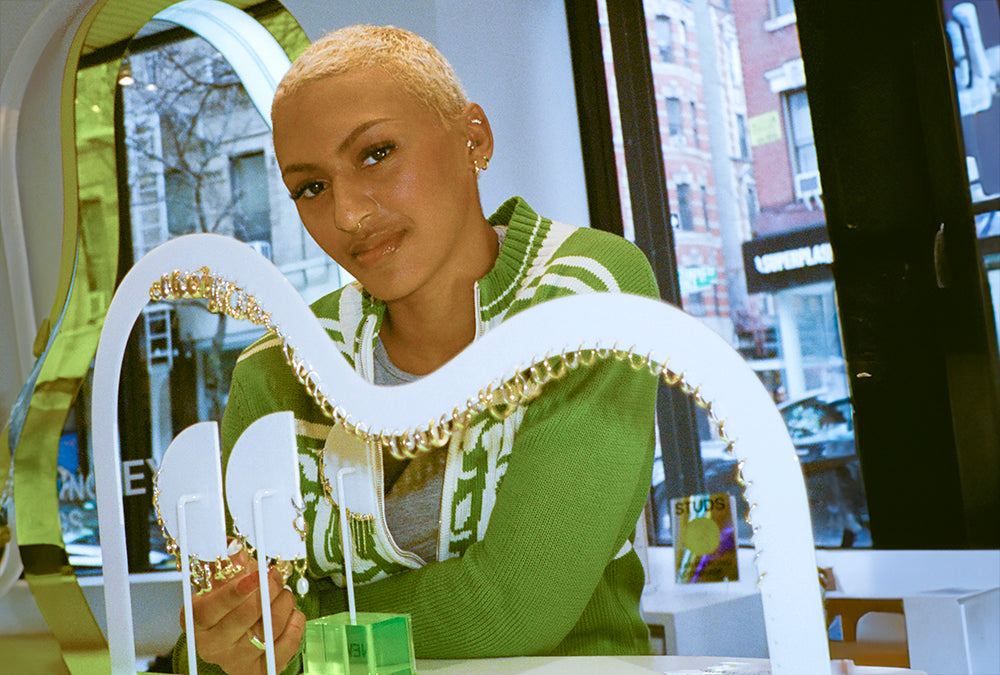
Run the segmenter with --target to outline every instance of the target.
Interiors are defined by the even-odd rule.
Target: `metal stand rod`
[[[186,504],[200,500],[200,494],[186,494],[179,498],[176,505],[178,528],[178,540],[181,568],[186,638],[187,643],[188,667],[190,673],[198,673],[192,601],[192,592],[189,549],[187,533],[186,512]]]
[[[356,472],[353,468],[346,467],[340,469],[337,474],[337,487],[342,551],[344,559],[345,580],[348,596],[348,606],[351,625],[357,625],[356,609],[353,584],[353,545],[347,521],[347,510],[345,504],[344,475]]]
[[[276,675],[276,661],[274,651],[274,640],[269,593],[267,556],[266,551],[263,505],[262,500],[274,494],[269,488],[256,491],[253,500],[253,512],[258,568],[259,585],[260,589],[266,660],[268,675]]]

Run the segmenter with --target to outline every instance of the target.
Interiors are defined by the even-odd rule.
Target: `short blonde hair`
[[[466,94],[451,65],[429,41],[409,31],[392,26],[375,26],[359,24],[336,30],[315,41],[295,60],[278,85],[272,105],[272,112],[283,99],[311,81],[367,67],[380,67],[403,87],[445,120],[456,119],[468,103]]]

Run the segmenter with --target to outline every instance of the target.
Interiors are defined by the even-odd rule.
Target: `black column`
[[[585,0],[566,0],[565,4],[572,62],[591,227],[623,235],[623,223],[607,85],[597,2]]]
[[[1000,543],[1000,401],[996,338],[985,275],[976,240],[940,0],[886,0],[876,3],[859,0],[796,0],[796,9],[830,239],[834,254],[834,275],[855,413],[856,433],[876,548],[996,548]]]

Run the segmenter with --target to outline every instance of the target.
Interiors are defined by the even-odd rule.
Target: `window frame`
[[[676,261],[670,259],[673,251],[673,228],[665,228],[665,232],[644,232],[641,223],[669,222],[671,214],[659,183],[663,168],[658,129],[649,130],[642,118],[656,116],[645,100],[650,91],[649,52],[628,44],[638,25],[644,26],[641,2],[635,0],[616,3],[613,13],[609,6],[609,29],[617,66],[617,93],[627,145],[634,152],[626,154],[637,241],[652,261],[665,300],[675,301],[670,277],[676,278]],[[799,0],[793,22],[798,22],[804,60],[813,73],[810,79],[831,89],[844,88],[855,93],[853,100],[865,101],[865,92],[853,90],[844,62],[851,62],[854,68],[877,68],[894,88],[880,93],[880,100],[897,105],[902,101],[934,101],[927,96],[929,84],[895,73],[896,64],[888,51],[878,51],[875,40],[867,43],[865,53],[852,53],[856,45],[837,44],[829,39],[832,18],[841,32],[852,34],[857,30],[856,10],[823,0]],[[959,514],[950,527],[926,528],[927,509],[914,509],[912,505],[925,503],[927,492],[916,493],[913,486],[898,482],[889,473],[870,481],[866,473],[866,494],[873,519],[884,518],[885,528],[872,528],[873,548],[967,548],[969,535],[954,526],[964,520]],[[941,33],[940,10],[921,5],[919,12],[912,11],[908,0],[887,0],[884,6],[868,8],[875,18],[888,24],[903,17],[929,46],[928,53],[918,55],[920,65],[935,75],[937,96],[948,89],[948,76],[940,72],[947,59],[934,43]],[[695,467],[690,456],[677,449],[676,442],[686,430],[685,416],[674,416],[663,451],[664,462],[676,462],[672,468],[677,494],[697,494],[700,463]],[[999,404],[989,407],[987,401],[970,401],[969,411],[950,410],[946,385],[935,393],[941,404],[931,412],[942,425],[950,426],[953,413],[958,420],[970,416],[972,409],[981,414],[990,434],[996,434]],[[843,226],[830,236],[840,267],[866,268],[865,247],[850,246],[851,237],[858,237]],[[897,426],[878,419],[879,402],[866,399],[855,409],[874,421],[868,432],[873,440],[880,437],[901,452],[906,444],[895,433]],[[809,94],[811,107],[825,133],[836,134],[838,122],[838,95],[821,93],[824,105],[814,105],[812,87]],[[892,351],[893,327],[888,319],[898,311],[896,306],[874,324],[867,322],[872,346]],[[959,454],[968,455],[968,451],[946,441],[933,451],[934,460],[952,466]],[[948,158],[958,143],[948,134],[941,134],[932,144],[931,157]],[[977,490],[972,484],[966,489],[950,485],[936,496],[944,498],[950,514],[963,500],[964,489]],[[951,188],[955,176],[965,177],[960,168],[932,164],[927,169]],[[977,528],[975,541],[988,549],[1000,546],[1000,537],[994,529]],[[882,29],[899,53],[915,54],[905,35]],[[927,381],[896,389],[904,400],[927,394]],[[588,90],[581,84],[577,90],[579,100],[596,99],[598,106],[604,92]],[[917,368],[940,367],[947,355],[936,351]],[[974,306],[984,301],[983,291],[971,289],[962,306]],[[856,345],[849,334],[844,336],[845,356],[850,365]],[[602,134],[610,145],[611,133],[609,116],[606,128],[587,127],[588,134]],[[827,151],[833,162],[845,156],[845,149],[833,143]],[[912,456],[904,464],[923,477],[934,464],[914,466]],[[826,161],[814,118],[814,137],[821,166]],[[954,126],[954,114],[938,111],[946,130]],[[885,279],[874,278],[865,287],[869,291],[885,287]],[[995,400],[998,378],[981,389]],[[850,152],[865,155],[871,148],[858,147],[857,139],[852,139]],[[996,373],[996,359],[988,354],[985,374]],[[952,386],[981,376],[968,372],[959,375]],[[840,199],[826,205],[828,214],[837,213]],[[756,189],[747,189],[747,202],[757,202]],[[859,456],[863,454],[863,430],[858,430]],[[870,456],[865,465],[876,462],[884,465],[886,459]],[[603,202],[608,196],[590,193],[589,199]],[[883,125],[882,131],[894,135],[898,130]],[[906,86],[920,88],[918,94],[905,92]],[[571,35],[581,27],[569,21]],[[876,175],[875,182],[885,183],[888,177]],[[854,119],[857,115],[845,110],[846,119]],[[985,502],[996,505],[996,493]],[[893,533],[894,517],[899,517],[899,525]],[[600,54],[600,44],[595,44],[591,50]],[[897,297],[894,292],[887,292],[884,299]],[[927,441],[912,437],[916,446]],[[788,23],[764,28],[778,30]],[[995,330],[991,329],[994,349],[996,345]],[[996,472],[991,468],[986,474],[994,477]],[[924,311],[937,305],[930,301]],[[979,515],[995,514],[995,509]],[[866,216],[863,207],[857,215]]]
[[[656,42],[661,62],[666,63],[675,63],[674,50],[673,21],[670,16],[661,13],[656,15],[655,20],[655,28]]]
[[[812,113],[806,88],[802,87],[782,91],[780,97],[786,132],[786,136],[794,195],[798,201],[807,202],[812,199],[821,197],[822,192],[820,185],[818,167],[810,169],[803,169],[802,153],[804,149],[810,148],[812,155],[816,157],[816,144],[812,121]],[[799,97],[805,101],[808,124],[810,144],[799,144],[799,132],[802,128],[795,120],[796,116],[793,111],[793,97]]]
[[[664,98],[665,108],[665,116],[667,120],[668,137],[671,144],[678,146],[684,144],[684,131],[682,105],[680,96],[671,95]]]
[[[697,229],[694,221],[693,210],[691,204],[692,190],[692,186],[690,182],[678,181],[675,186],[675,192],[677,199],[678,229],[687,232],[693,232]]]

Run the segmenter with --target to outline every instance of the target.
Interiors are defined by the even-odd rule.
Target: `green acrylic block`
[[[337,614],[310,620],[306,622],[304,656],[304,674],[309,675],[416,675],[410,616],[405,614],[374,613],[360,612],[356,613],[356,623],[352,624],[348,611]]]

